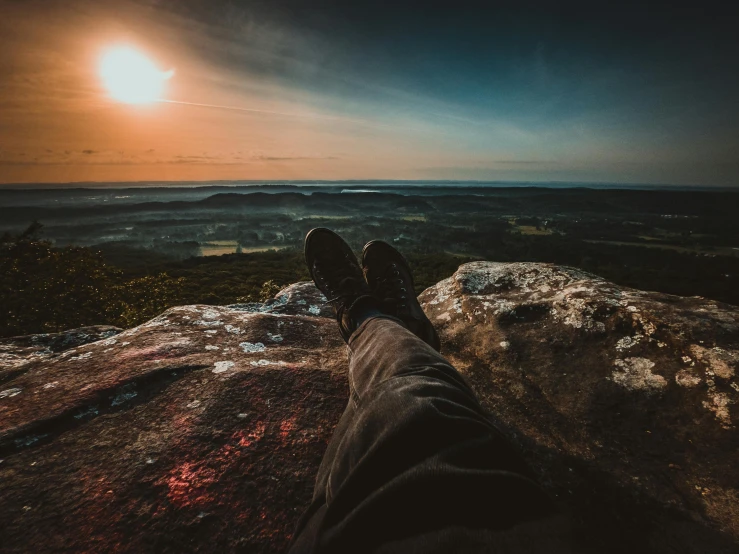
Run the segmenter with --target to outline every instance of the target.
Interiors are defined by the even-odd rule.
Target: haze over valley
[[[339,232],[358,252],[367,240],[379,238],[390,242],[406,254],[417,269],[417,292],[451,274],[462,261],[481,259],[497,261],[541,261],[575,266],[628,286],[683,295],[698,295],[739,305],[739,225],[733,210],[739,203],[739,193],[729,190],[688,190],[543,187],[494,185],[477,183],[438,183],[431,187],[412,183],[352,182],[339,184],[290,183],[241,186],[116,188],[0,189],[0,230],[10,235],[21,233],[34,220],[44,225],[40,236],[58,248],[81,246],[100,254],[107,264],[135,277],[165,273],[191,280],[187,301],[203,303],[233,303],[256,295],[261,284],[271,280],[278,287],[306,276],[301,263],[303,237],[312,227],[327,226]],[[239,283],[239,271],[253,271],[252,279]],[[220,270],[225,282],[221,283],[211,277]],[[205,274],[212,274],[208,285],[201,280]],[[283,273],[267,274],[280,266]]]

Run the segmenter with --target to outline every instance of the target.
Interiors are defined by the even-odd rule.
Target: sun
[[[99,69],[102,80],[111,97],[122,102],[133,104],[139,104],[153,102],[161,99],[164,89],[164,84],[174,74],[173,70],[164,72],[159,70],[152,61],[143,54],[128,46],[120,46],[108,50],[101,56]]]

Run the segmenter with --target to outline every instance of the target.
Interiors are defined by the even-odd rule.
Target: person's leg
[[[527,466],[508,442],[488,420],[472,392],[459,375],[444,358],[393,319],[373,318],[362,325],[350,338],[350,368],[352,395],[349,406],[324,460],[320,513],[312,531],[316,551],[358,552],[386,542],[440,529],[461,526],[474,530],[506,530],[516,525],[551,515],[555,509],[547,495],[535,484]]]
[[[305,260],[314,283],[334,309],[342,338],[347,342],[350,336],[365,319],[380,314],[379,305],[366,282],[362,271],[350,247],[336,233],[324,228],[315,228],[308,233],[305,240]],[[352,425],[355,419],[356,405],[350,400],[336,427],[327,447],[317,474],[312,502],[299,521],[296,530],[291,551],[302,552],[312,552],[312,545],[317,537],[316,525],[320,522],[320,512],[326,508],[326,487],[332,466],[343,437]]]
[[[371,313],[366,317],[359,316],[360,325],[350,338],[348,343],[350,396],[346,408],[338,422],[318,470],[314,492],[313,500],[326,497],[327,481],[342,440],[354,423],[357,407],[361,397],[372,384],[407,369],[429,363],[436,363],[441,367],[445,366],[450,375],[459,376],[440,354],[421,342],[404,328],[402,335],[406,342],[412,337],[420,349],[409,348],[405,350],[407,364],[401,360],[393,364],[381,359],[372,364],[373,357],[365,352],[373,344],[383,344],[382,337],[375,339],[371,335],[377,335],[378,324],[369,324],[373,321],[384,321],[390,324],[379,324],[380,333],[396,333],[403,323],[394,318]],[[351,346],[358,344],[360,351],[356,352]],[[364,336],[364,340],[356,340],[360,336]]]
[[[435,333],[417,332],[424,321],[415,315],[414,334],[396,317],[372,317],[344,334],[349,346],[351,398],[327,449],[318,474],[313,503],[300,522],[291,552],[359,552],[391,541],[456,526],[477,530],[500,530],[553,513],[553,503],[534,482],[523,460],[488,420],[473,393],[449,362],[428,344],[439,345]],[[355,323],[363,318],[351,317]]]
[[[438,374],[469,394],[473,400],[474,395],[459,374],[441,354],[414,334],[398,319],[386,316],[368,319],[354,332],[349,341],[349,381],[356,401],[360,400],[373,387],[391,378],[416,372],[420,368],[429,369],[433,368]]]

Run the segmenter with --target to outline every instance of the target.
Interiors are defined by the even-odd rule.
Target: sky
[[[309,0],[64,0],[0,0],[0,184],[91,181],[363,179],[559,181],[739,186],[739,19],[736,8],[702,3],[613,3],[424,1]],[[171,101],[129,105],[113,98],[100,76],[100,61],[106,50],[126,46],[146,55],[162,72],[172,71],[161,97]],[[244,111],[193,105],[241,107]]]

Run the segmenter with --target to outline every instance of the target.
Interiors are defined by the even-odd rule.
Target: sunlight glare
[[[154,102],[160,99],[164,89],[164,83],[174,74],[173,70],[162,72],[146,56],[130,47],[123,46],[110,49],[104,53],[100,61],[100,75],[107,90],[114,99],[127,103],[138,104]]]

